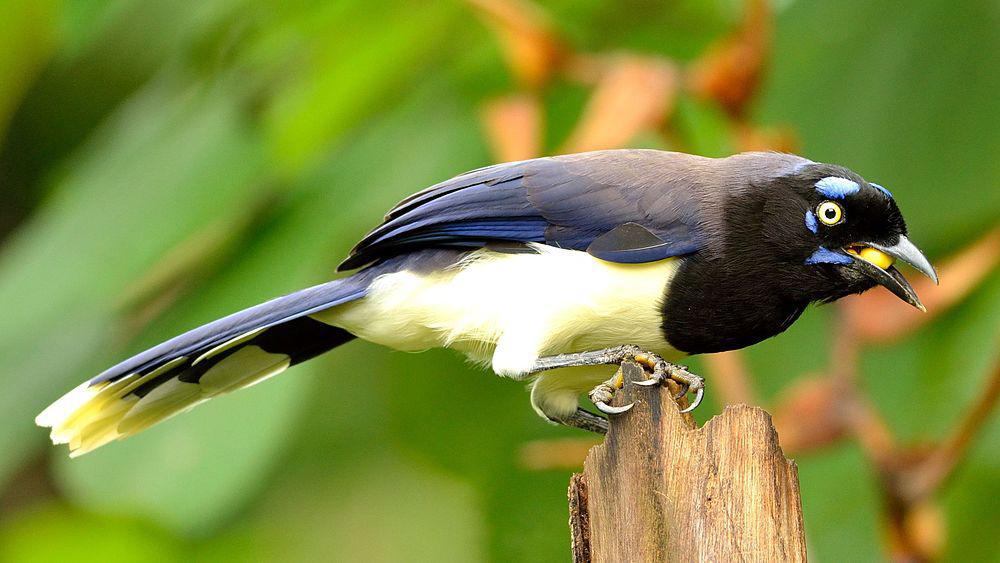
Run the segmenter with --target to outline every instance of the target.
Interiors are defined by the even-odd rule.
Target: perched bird
[[[37,424],[50,427],[53,443],[68,443],[73,456],[133,434],[210,398],[257,383],[358,337],[404,351],[448,346],[516,381],[532,377],[531,404],[538,414],[551,421],[598,431],[606,430],[606,419],[578,407],[580,394],[588,391],[598,409],[613,415],[626,408],[607,405],[621,378],[607,380],[607,365],[634,358],[648,368],[652,385],[670,377],[701,398],[704,380],[671,363],[687,355],[743,348],[785,331],[811,302],[828,302],[881,285],[913,306],[924,309],[911,286],[892,265],[897,258],[937,281],[933,267],[908,238],[905,222],[890,191],[843,167],[778,153],[746,153],[718,159],[652,150],[609,150],[494,165],[459,175],[406,198],[388,212],[383,222],[357,244],[338,270],[358,270],[349,276],[269,301],[197,328],[128,359],[69,392],[37,416]]]

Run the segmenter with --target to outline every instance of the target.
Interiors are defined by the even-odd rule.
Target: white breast
[[[492,362],[493,369],[501,375],[516,376],[524,374],[539,356],[603,348],[621,344],[634,344],[669,357],[677,355],[662,337],[661,303],[666,285],[677,270],[677,260],[671,259],[645,264],[617,264],[600,260],[582,252],[535,244],[537,254],[504,254],[481,249],[446,271],[422,274],[405,271],[379,276],[364,299],[314,315],[319,320],[343,328],[364,339],[402,350],[419,350],[443,345],[461,350],[476,362]]]

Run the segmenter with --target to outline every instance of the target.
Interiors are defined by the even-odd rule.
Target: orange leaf
[[[563,148],[563,152],[575,152],[624,147],[639,133],[660,127],[672,110],[677,86],[677,72],[674,65],[664,60],[635,56],[621,56],[614,59],[602,74],[578,124]]]
[[[482,118],[496,161],[501,162],[524,160],[539,156],[541,152],[543,117],[539,102],[535,97],[523,94],[517,94],[495,99],[485,103],[482,112]]]
[[[755,91],[769,54],[772,29],[772,15],[767,0],[747,0],[743,22],[736,32],[712,46],[688,70],[687,85],[690,90],[700,96],[715,100],[736,117],[742,117],[748,103]]]
[[[800,142],[794,131],[786,127],[758,127],[747,124],[738,124],[735,131],[737,144],[740,151],[773,151],[791,153],[799,152]]]
[[[565,51],[552,28],[547,15],[537,6],[525,0],[468,0],[483,16],[486,22],[497,34],[511,70],[522,85],[532,89],[536,89],[546,84],[563,59]]]

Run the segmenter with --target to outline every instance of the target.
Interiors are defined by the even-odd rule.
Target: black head
[[[936,273],[926,258],[908,239],[905,221],[891,193],[881,186],[869,182],[851,170],[836,165],[808,163],[796,168],[793,172],[774,178],[759,190],[749,191],[764,199],[760,235],[773,253],[783,264],[779,269],[786,278],[783,283],[791,295],[804,300],[827,302],[881,285],[915,307],[924,309],[911,286],[893,265],[895,260],[902,260],[937,281]]]
[[[906,224],[890,192],[845,168],[774,153],[748,153],[723,160],[724,172],[710,194],[705,231],[710,233],[707,246],[684,259],[667,292],[663,305],[665,337],[675,348],[690,353],[715,352],[745,347],[784,331],[811,302],[827,302],[882,285],[913,306],[923,308],[909,283],[892,265],[895,258],[907,262],[936,281],[936,274],[926,258],[908,239]]]

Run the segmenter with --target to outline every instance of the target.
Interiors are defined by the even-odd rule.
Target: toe
[[[606,414],[613,415],[625,413],[633,407],[635,403],[631,403],[618,407],[612,406],[602,401],[595,401],[595,405],[597,409]]]

